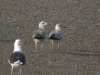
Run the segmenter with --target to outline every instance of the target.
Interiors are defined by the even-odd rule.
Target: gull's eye
[[[66,28],[65,25],[64,28]]]

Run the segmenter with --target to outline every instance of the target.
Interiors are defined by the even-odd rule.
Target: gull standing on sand
[[[11,66],[11,75],[13,75],[13,69],[20,66],[25,64],[26,62],[25,56],[22,50],[22,40],[18,39],[17,39],[14,44],[14,50],[11,54],[8,60],[8,61]],[[20,75],[21,73],[21,66],[20,68]]]
[[[60,47],[60,43],[63,38],[64,38],[63,35],[62,28],[66,28],[60,24],[56,24],[55,29],[55,30],[50,32],[49,37],[50,41],[51,39],[52,45],[52,50],[53,48],[54,41],[57,42],[58,42],[58,50]]]
[[[41,44],[41,49],[42,49],[44,45],[44,41],[46,37],[47,27],[48,24],[44,21],[41,21],[39,24],[39,29],[35,31],[34,35],[33,33],[33,38],[35,43],[35,47],[37,51],[39,41]]]

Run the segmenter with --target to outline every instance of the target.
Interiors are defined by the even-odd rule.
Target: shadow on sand
[[[100,56],[100,51],[91,51],[81,50],[77,50],[75,51],[67,51],[67,54],[75,55],[82,56]]]

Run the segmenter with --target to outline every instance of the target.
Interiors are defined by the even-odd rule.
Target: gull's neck
[[[22,46],[15,42],[14,45],[14,51],[12,52],[22,52]]]
[[[43,25],[39,24],[39,29],[46,30],[46,29]]]
[[[55,31],[61,32],[62,31],[60,27],[61,26],[56,25],[55,27]]]

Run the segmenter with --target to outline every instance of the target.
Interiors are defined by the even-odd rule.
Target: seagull
[[[11,75],[13,75],[13,69],[20,66],[25,64],[26,62],[25,56],[22,50],[22,40],[18,39],[16,41],[15,39],[14,46],[14,50],[10,55],[8,61],[11,66]],[[20,69],[20,75],[21,73],[21,67]]]
[[[54,41],[58,42],[58,50],[60,47],[60,43],[63,38],[64,38],[62,30],[62,28],[66,28],[64,27],[59,23],[55,25],[55,30],[50,32],[48,40],[49,39],[50,39],[52,43],[52,50],[53,48]]]
[[[44,45],[44,41],[46,37],[47,27],[48,24],[44,21],[41,21],[39,24],[39,28],[37,29],[33,35],[34,43],[35,41],[35,45],[36,51],[38,47],[37,48],[39,41],[41,44],[41,49],[42,49]]]

